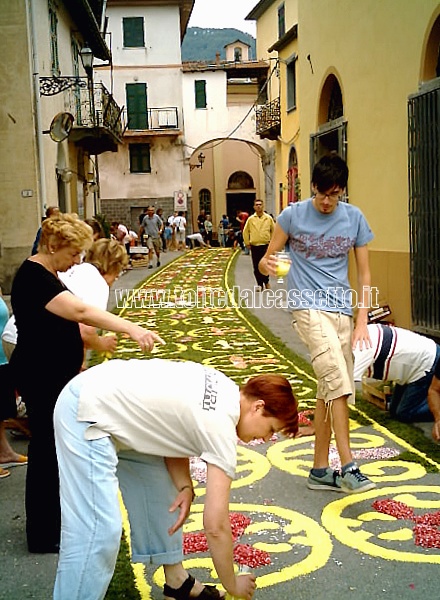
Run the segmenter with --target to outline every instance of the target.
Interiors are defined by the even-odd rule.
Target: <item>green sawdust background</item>
[[[234,305],[232,293],[234,282],[234,268],[239,252],[216,248],[211,250],[200,249],[186,253],[153,274],[139,285],[138,289],[119,298],[119,307],[114,312],[141,325],[158,332],[166,342],[165,346],[156,346],[150,355],[143,354],[132,340],[121,337],[114,358],[159,358],[196,361],[217,368],[240,385],[254,375],[265,373],[278,373],[288,377],[297,398],[300,411],[313,408],[316,389],[316,381],[310,364],[290,350],[259,321],[249,310]],[[420,454],[407,451],[395,459],[421,463],[430,473],[438,469],[422,455],[440,463],[440,446],[434,444],[416,427],[393,421],[384,411],[362,400],[359,393],[351,416],[361,425],[378,424],[413,446]],[[114,577],[107,594],[106,599],[141,598],[134,585],[127,544],[123,539]],[[102,357],[94,355],[90,364],[101,362]]]

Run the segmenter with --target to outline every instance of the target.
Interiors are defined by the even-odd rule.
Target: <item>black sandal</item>
[[[190,598],[196,600],[218,600],[223,598],[215,586],[205,585],[201,593],[195,597],[190,597],[190,592],[195,584],[195,578],[188,574],[188,577],[179,589],[172,588],[166,584],[164,586],[164,595],[168,597],[173,598],[176,600],[190,600]]]

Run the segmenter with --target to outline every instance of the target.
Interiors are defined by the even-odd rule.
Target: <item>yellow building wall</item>
[[[280,77],[282,116],[282,140],[277,142],[276,163],[277,184],[287,183],[285,178],[291,145],[295,145],[298,156],[302,198],[310,196],[310,135],[318,132],[321,92],[327,77],[332,74],[336,76],[341,87],[347,131],[347,160],[350,171],[348,189],[350,202],[361,208],[376,236],[370,246],[370,258],[373,283],[379,290],[379,297],[390,304],[396,324],[411,328],[409,249],[408,190],[407,98],[417,90],[422,74],[423,51],[430,28],[440,10],[437,0],[389,0],[385,1],[319,0],[286,0],[286,30],[295,24],[288,20],[297,5],[298,38],[280,51],[280,58],[284,59],[297,51],[297,111],[285,113],[286,70],[281,62]],[[263,31],[267,35],[274,20],[269,11],[258,22],[257,32]],[[350,271],[355,286],[353,264]]]
[[[301,116],[301,175],[304,182],[310,181],[309,148],[309,134],[318,131],[318,106],[321,89],[329,73],[336,74],[342,90],[345,117],[347,121],[347,161],[350,169],[349,188],[350,201],[362,209],[375,233],[375,241],[371,244],[375,251],[408,251],[407,107],[407,97],[418,89],[421,57],[427,25],[435,11],[439,10],[437,1],[390,0],[386,2],[339,0],[330,3],[325,0],[313,0],[313,2],[300,1],[299,17],[301,76],[299,83],[299,100]],[[311,58],[313,73],[307,60],[307,54]]]

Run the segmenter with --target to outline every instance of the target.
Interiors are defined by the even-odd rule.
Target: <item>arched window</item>
[[[236,171],[229,177],[228,184],[228,189],[254,189],[254,183],[252,177],[247,173],[243,171]]]
[[[288,203],[298,202],[299,183],[298,178],[298,163],[296,149],[292,147],[289,154],[289,166],[287,174],[288,186]]]
[[[234,50],[234,61],[239,62],[241,62],[242,58],[242,49],[239,47],[235,47]]]
[[[211,193],[209,189],[204,188],[199,191],[199,210],[205,210],[206,214],[211,214]]]

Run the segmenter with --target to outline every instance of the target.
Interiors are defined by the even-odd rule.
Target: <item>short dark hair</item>
[[[333,187],[337,185],[342,189],[346,188],[348,180],[349,171],[346,162],[338,155],[332,152],[331,154],[323,156],[314,166],[312,174],[312,182],[320,192],[325,192]]]

